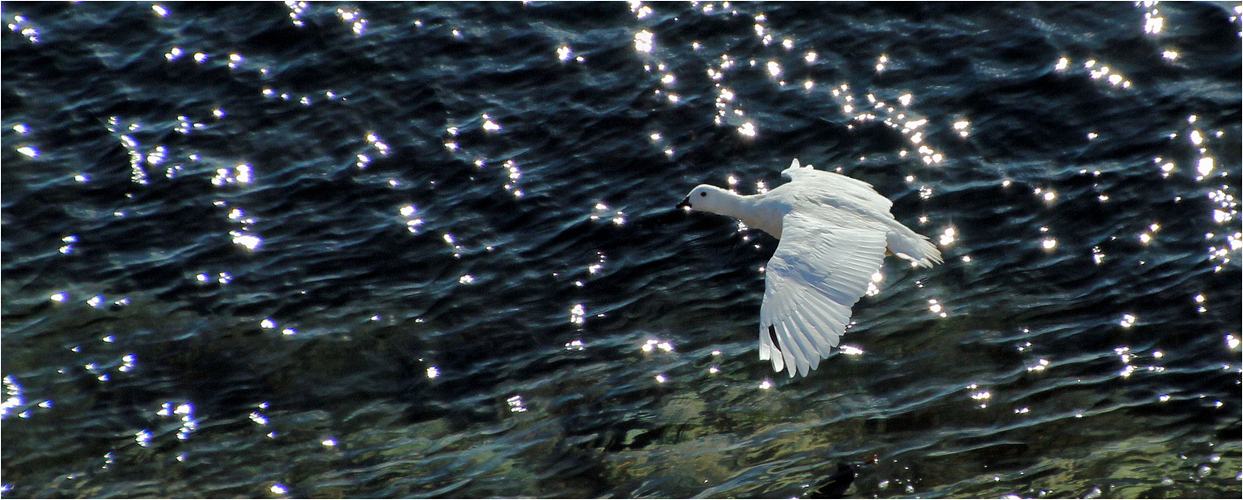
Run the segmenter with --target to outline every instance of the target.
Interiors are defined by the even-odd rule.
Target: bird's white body
[[[866,292],[869,281],[881,266],[886,250],[919,266],[928,267],[943,262],[940,252],[932,242],[898,222],[890,212],[892,202],[875,191],[868,183],[839,174],[800,166],[797,159],[782,174],[792,181],[761,194],[744,196],[711,185],[699,185],[688,195],[682,206],[734,217],[779,239],[780,243],[766,267],[766,289],[760,317],[760,359],[771,361],[778,372],[788,367],[791,378],[796,372],[804,376],[837,346],[851,315],[850,307]]]

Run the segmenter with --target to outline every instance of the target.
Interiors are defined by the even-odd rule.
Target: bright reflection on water
[[[353,32],[356,36],[362,36],[366,28],[367,24],[367,20],[363,18],[360,10],[354,9],[338,8],[336,11],[337,16],[345,23],[350,25]]]
[[[634,36],[634,44],[636,52],[645,53],[651,53],[654,46],[654,35],[649,31],[643,30],[638,32]]]
[[[18,33],[25,37],[31,44],[36,44],[40,42],[40,34],[38,29],[30,23],[30,22],[24,15],[15,15],[10,23],[6,24],[12,32]]]

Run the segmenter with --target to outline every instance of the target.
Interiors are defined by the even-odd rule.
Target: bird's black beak
[[[677,204],[676,208],[681,209],[685,209],[692,208],[691,205],[689,196],[685,197],[679,204]]]

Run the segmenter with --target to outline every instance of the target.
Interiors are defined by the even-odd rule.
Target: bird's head
[[[739,196],[719,187],[704,184],[696,187],[677,205],[677,208],[700,210],[720,214],[728,214],[723,209],[733,203],[733,198]]]

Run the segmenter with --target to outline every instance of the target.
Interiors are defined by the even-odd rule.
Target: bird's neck
[[[749,227],[761,230],[779,239],[781,235],[781,213],[765,202],[767,197],[762,194],[752,195],[740,195],[726,190],[725,201],[719,205],[717,213],[737,218]]]

